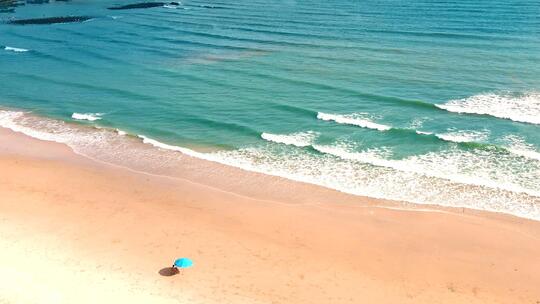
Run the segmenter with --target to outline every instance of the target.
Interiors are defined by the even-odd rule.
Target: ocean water
[[[69,1],[3,1],[0,8],[0,125],[43,139],[66,143],[81,154],[135,168],[163,167],[187,155],[237,167],[328,187],[349,193],[426,204],[437,204],[495,211],[540,220],[540,2],[531,0],[427,1],[406,0],[260,1],[182,1],[182,5],[133,10],[106,10],[108,6],[128,4],[127,0]],[[81,23],[38,25],[9,25],[11,19],[88,15],[95,18]]]

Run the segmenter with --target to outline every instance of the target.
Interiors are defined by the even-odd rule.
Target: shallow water
[[[350,193],[421,203],[433,203],[498,211],[540,220],[540,4],[536,1],[390,1],[234,1],[184,1],[181,6],[119,11],[105,9],[131,1],[63,1],[0,8],[2,20],[82,15],[95,18],[81,23],[24,26],[0,23],[0,105],[9,110],[0,112],[0,125],[20,130],[37,137],[64,142],[79,152],[109,161],[120,160],[135,149],[124,141],[144,142],[147,147],[136,151],[148,159],[174,159],[182,153],[250,170],[308,182]],[[108,128],[82,128],[61,121]],[[31,111],[33,115],[19,114],[17,110]]]

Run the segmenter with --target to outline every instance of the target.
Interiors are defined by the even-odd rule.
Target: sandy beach
[[[191,179],[188,171],[183,178],[170,178],[138,173],[87,159],[72,152],[67,146],[41,141],[5,130],[0,130],[0,296],[0,303],[343,303],[540,303],[540,222],[494,213],[423,206],[406,210],[399,204],[352,196],[308,185],[282,180],[265,188],[234,192],[218,183],[215,176],[204,183],[202,178]],[[194,260],[195,266],[178,275],[168,276],[167,268],[175,258],[185,256]],[[277,184],[281,190],[279,197],[268,194]],[[241,176],[241,169],[233,172]]]

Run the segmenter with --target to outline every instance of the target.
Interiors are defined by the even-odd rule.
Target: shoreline
[[[38,140],[0,128],[0,215],[0,244],[4,249],[0,255],[0,268],[5,275],[0,283],[0,299],[10,303],[38,303],[45,297],[67,303],[72,302],[118,301],[172,303],[524,303],[540,301],[540,222],[508,215],[467,209],[464,215],[455,208],[421,205],[401,211],[404,204],[349,195],[320,187],[272,177],[266,177],[234,170],[224,176],[218,165],[202,172],[218,172],[205,179],[202,173],[183,172],[183,178],[170,178],[138,173],[96,162],[74,153],[66,145]],[[195,260],[195,267],[173,277],[160,276],[159,272],[179,256],[187,256]],[[246,190],[221,179],[237,178],[271,182],[265,191],[254,182],[245,185]]]
[[[333,197],[339,193],[341,199],[349,202],[359,199],[377,204],[382,204],[405,209],[417,209],[458,210],[470,212],[486,212],[512,216],[539,221],[540,210],[537,206],[540,202],[538,198],[525,192],[507,192],[503,189],[479,186],[475,184],[453,184],[454,180],[447,180],[448,184],[439,184],[435,179],[428,189],[419,187],[429,193],[412,199],[409,193],[402,197],[396,186],[392,187],[380,186],[392,194],[386,193],[381,197],[377,187],[367,185],[366,188],[376,192],[364,193],[367,189],[342,189],[332,173],[321,180],[329,180],[329,183],[303,175],[290,175],[278,165],[275,171],[260,168],[249,160],[223,158],[219,154],[205,153],[212,150],[208,147],[202,147],[201,151],[160,142],[142,135],[134,135],[115,128],[82,124],[34,115],[29,112],[7,109],[0,127],[37,139],[68,146],[70,150],[90,160],[125,169],[138,173],[191,181],[196,183],[215,186],[214,188],[250,197],[279,201],[286,201],[297,192],[288,190],[290,184],[315,192],[310,196],[296,199],[306,202],[313,197],[327,201],[327,196]],[[449,189],[439,197],[436,188],[445,186]],[[25,117],[23,122],[16,121],[20,114]],[[486,195],[490,193],[496,196],[495,201]],[[413,184],[426,182],[414,179]],[[399,184],[397,180],[392,180],[391,184]],[[341,165],[338,169],[344,169]]]

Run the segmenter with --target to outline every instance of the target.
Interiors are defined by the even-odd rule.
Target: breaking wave
[[[79,120],[95,121],[98,120],[103,119],[100,117],[104,114],[102,113],[73,113],[71,117],[74,119]]]
[[[27,52],[30,50],[26,49],[13,47],[7,46],[5,46],[4,50],[8,51],[17,52]]]
[[[537,151],[534,146],[526,142],[522,137],[515,135],[509,135],[504,138],[507,144],[505,148],[512,153],[526,158],[538,160],[540,161],[540,152]]]
[[[379,148],[361,152],[351,151],[343,143],[333,146],[313,146],[317,151],[344,159],[362,162],[377,166],[391,168],[403,172],[409,172],[425,176],[443,179],[458,183],[524,193],[540,197],[540,181],[530,181],[530,174],[523,174],[518,170],[510,172],[500,164],[501,157],[513,162],[512,156],[493,153],[476,151],[448,150],[440,152],[434,152],[402,159],[390,159]],[[540,179],[540,170],[533,176]]]
[[[330,114],[318,112],[317,116],[318,119],[326,121],[333,121],[342,124],[354,125],[359,127],[373,129],[381,131],[386,131],[391,129],[392,127],[374,122],[370,119],[362,116],[362,114],[352,114],[346,115]]]
[[[450,132],[441,134],[435,134],[436,137],[442,140],[452,142],[458,143],[477,142],[482,142],[487,139],[489,135],[489,131],[485,130],[481,131],[476,131],[454,130],[450,130]]]
[[[318,134],[315,132],[309,131],[307,132],[302,132],[290,134],[282,135],[278,134],[264,133],[263,132],[260,137],[268,141],[299,147],[306,147],[311,145]]]
[[[438,108],[443,109],[450,112],[471,114],[488,115],[499,118],[512,120],[513,121],[534,124],[540,124],[540,93],[536,92],[531,92],[522,94],[498,94],[492,93],[475,95],[467,98],[449,101],[444,104],[436,104]]]

